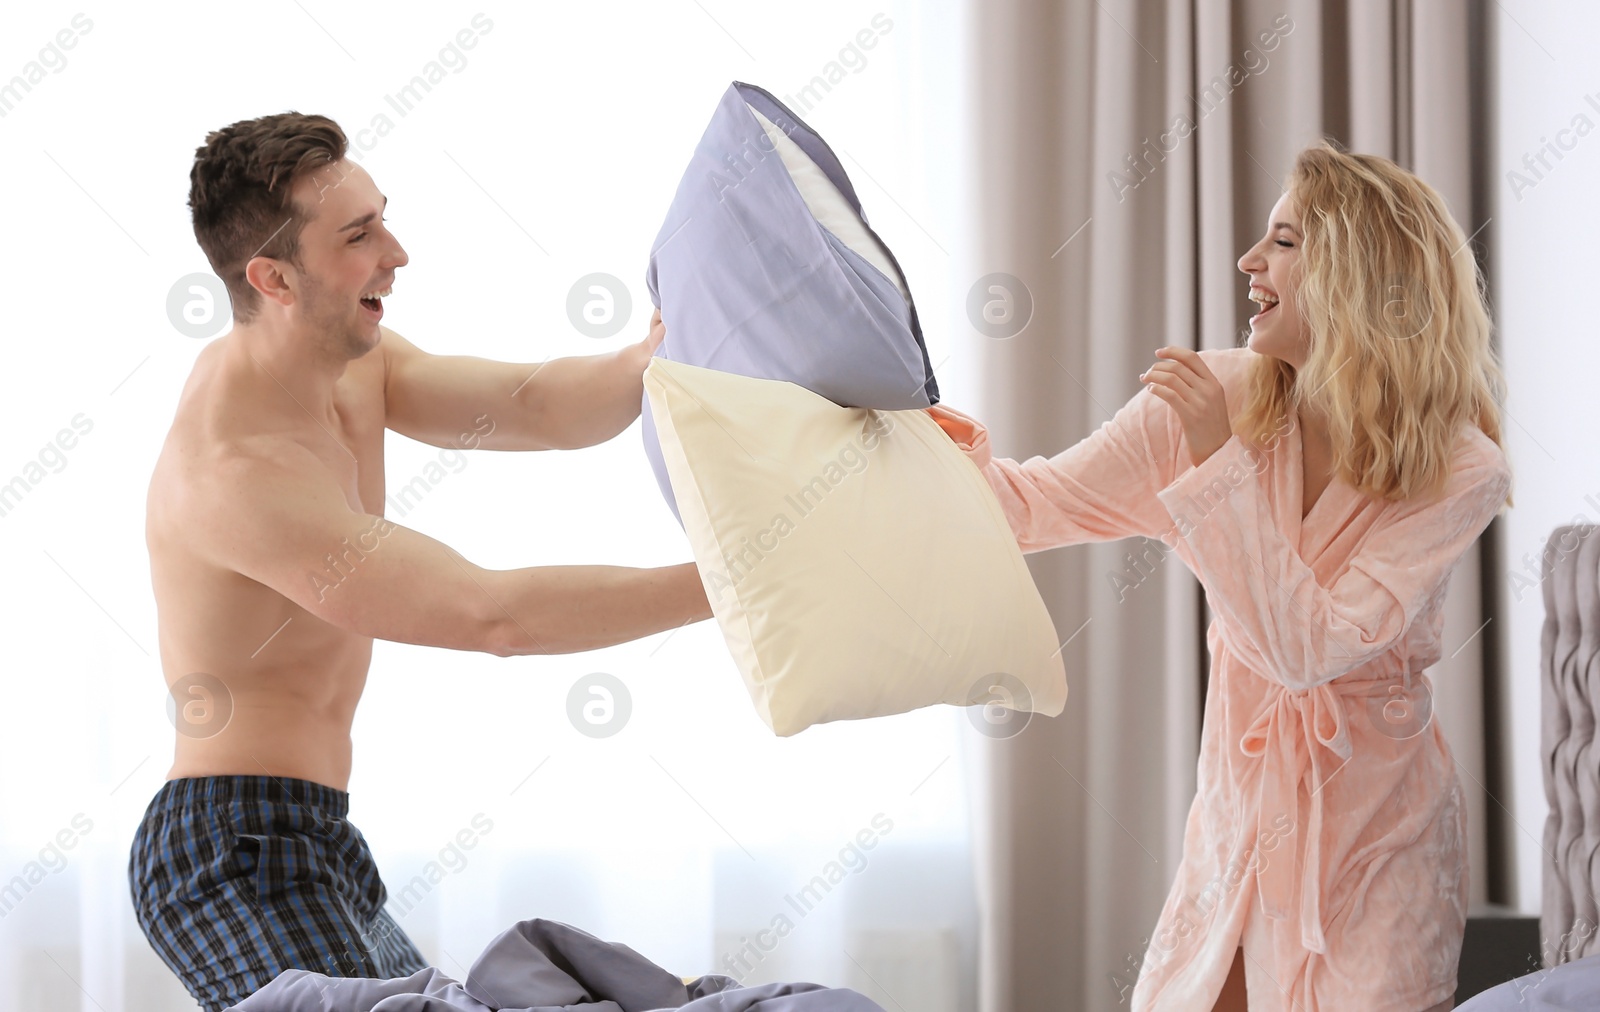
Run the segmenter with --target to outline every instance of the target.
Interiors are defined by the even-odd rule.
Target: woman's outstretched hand
[[[1197,352],[1187,348],[1165,347],[1156,352],[1159,360],[1140,376],[1140,381],[1149,384],[1149,390],[1173,407],[1181,420],[1193,464],[1197,467],[1233,436],[1223,388]]]

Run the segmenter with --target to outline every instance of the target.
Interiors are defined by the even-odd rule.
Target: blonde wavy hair
[[[1301,370],[1265,354],[1253,362],[1236,431],[1259,444],[1269,444],[1292,411],[1304,406],[1327,419],[1335,472],[1352,487],[1377,498],[1395,500],[1440,493],[1450,475],[1451,451],[1464,422],[1474,424],[1503,448],[1499,407],[1504,395],[1504,375],[1490,343],[1492,326],[1482,276],[1464,233],[1435,189],[1382,156],[1346,153],[1324,140],[1299,152],[1286,185],[1302,221],[1297,303],[1309,350]]]

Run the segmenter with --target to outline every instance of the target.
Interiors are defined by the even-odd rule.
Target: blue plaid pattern
[[[207,1012],[218,1012],[243,1000],[287,968],[307,969],[338,977],[400,977],[428,967],[424,957],[383,908],[388,896],[365,840],[347,818],[349,794],[312,781],[264,776],[219,776],[170,780],[156,793],[134,838],[128,869],[136,917],[151,945]]]

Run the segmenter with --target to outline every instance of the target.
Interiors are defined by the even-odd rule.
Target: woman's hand
[[[1180,418],[1193,463],[1197,467],[1233,436],[1223,388],[1196,351],[1187,348],[1165,347],[1155,352],[1160,360],[1140,376],[1140,381],[1150,383],[1149,390],[1172,406]]]

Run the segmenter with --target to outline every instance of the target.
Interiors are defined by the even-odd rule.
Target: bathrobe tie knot
[[[1321,916],[1327,876],[1322,864],[1323,788],[1353,756],[1348,720],[1351,705],[1365,709],[1375,700],[1390,700],[1394,679],[1365,677],[1346,681],[1344,677],[1303,690],[1275,687],[1269,703],[1239,739],[1242,753],[1262,761],[1256,846],[1285,834],[1281,820],[1286,817],[1291,834],[1298,825],[1299,788],[1304,783],[1310,797],[1300,876],[1300,944],[1319,955],[1327,951]],[[1292,916],[1295,847],[1291,843],[1284,854],[1261,853],[1256,868],[1258,890],[1266,916],[1279,920]],[[1409,664],[1404,672],[1409,685]]]

